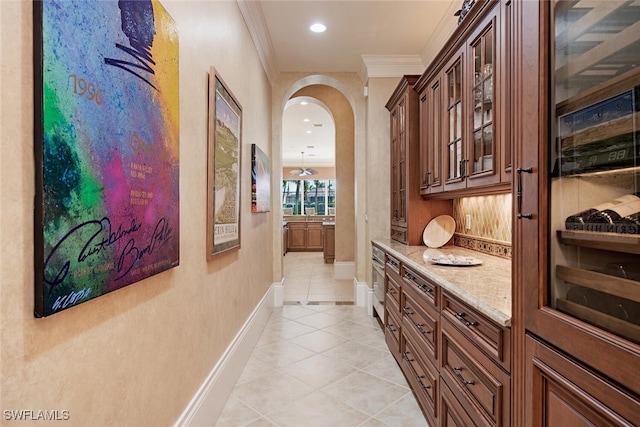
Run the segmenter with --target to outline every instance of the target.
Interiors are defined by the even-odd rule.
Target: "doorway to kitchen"
[[[315,304],[354,304],[354,297],[353,280],[344,280],[334,279],[333,264],[325,263],[322,254],[317,252],[288,252],[284,258],[284,275],[286,279],[283,294],[284,304],[300,304],[304,305]]]

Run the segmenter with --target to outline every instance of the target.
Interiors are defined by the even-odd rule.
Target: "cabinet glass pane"
[[[474,80],[472,89],[473,109],[473,144],[471,148],[472,173],[486,172],[493,169],[493,130],[492,126],[494,97],[493,91],[494,83],[493,59],[494,41],[492,28],[488,28],[475,42],[473,46],[474,64]]]
[[[554,82],[550,108],[554,113],[550,126],[552,133],[550,139],[550,241],[549,302],[552,307],[599,328],[640,344],[640,179],[640,2],[614,0],[598,2],[555,1],[552,9],[554,33],[550,39]]]

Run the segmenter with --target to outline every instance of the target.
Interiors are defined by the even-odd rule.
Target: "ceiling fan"
[[[307,176],[314,175],[318,174],[318,171],[314,169],[304,167],[304,152],[301,152],[302,156],[302,158],[301,167],[297,169],[292,170],[289,175],[296,176]]]

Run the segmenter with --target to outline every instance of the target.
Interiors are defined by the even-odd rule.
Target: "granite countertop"
[[[479,252],[456,246],[448,246],[437,249],[428,248],[424,246],[407,246],[388,239],[374,239],[373,243],[396,256],[403,262],[412,267],[453,295],[457,297],[494,321],[503,326],[511,326],[511,260],[484,254]],[[456,266],[437,265],[426,260],[443,255],[464,256],[474,257],[483,261],[482,265],[460,267]]]

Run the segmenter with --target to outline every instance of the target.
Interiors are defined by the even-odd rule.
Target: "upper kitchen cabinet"
[[[640,417],[640,263],[640,97],[640,4],[636,1],[556,1],[522,3],[522,16],[532,17],[522,32],[522,51],[518,52],[518,92],[514,109],[521,122],[516,132],[515,179],[514,279],[523,286],[515,290],[516,314],[523,312],[525,338],[520,340],[525,350],[526,395],[524,419],[532,426],[589,425],[638,425]]]
[[[390,112],[391,208],[391,238],[399,242],[410,245],[421,245],[423,229],[433,217],[443,214],[452,214],[452,204],[447,201],[439,201],[435,203],[425,203],[420,196],[420,170],[419,109],[418,96],[413,86],[420,76],[416,75],[406,75],[402,79],[387,103],[386,107]]]
[[[509,83],[510,64],[505,53],[508,48],[509,38],[507,22],[510,18],[511,1],[501,2],[493,0],[476,3],[440,54],[416,84],[421,108],[421,151],[420,192],[423,197],[482,194],[509,192],[511,180],[511,140],[509,136],[508,116],[510,100]]]

